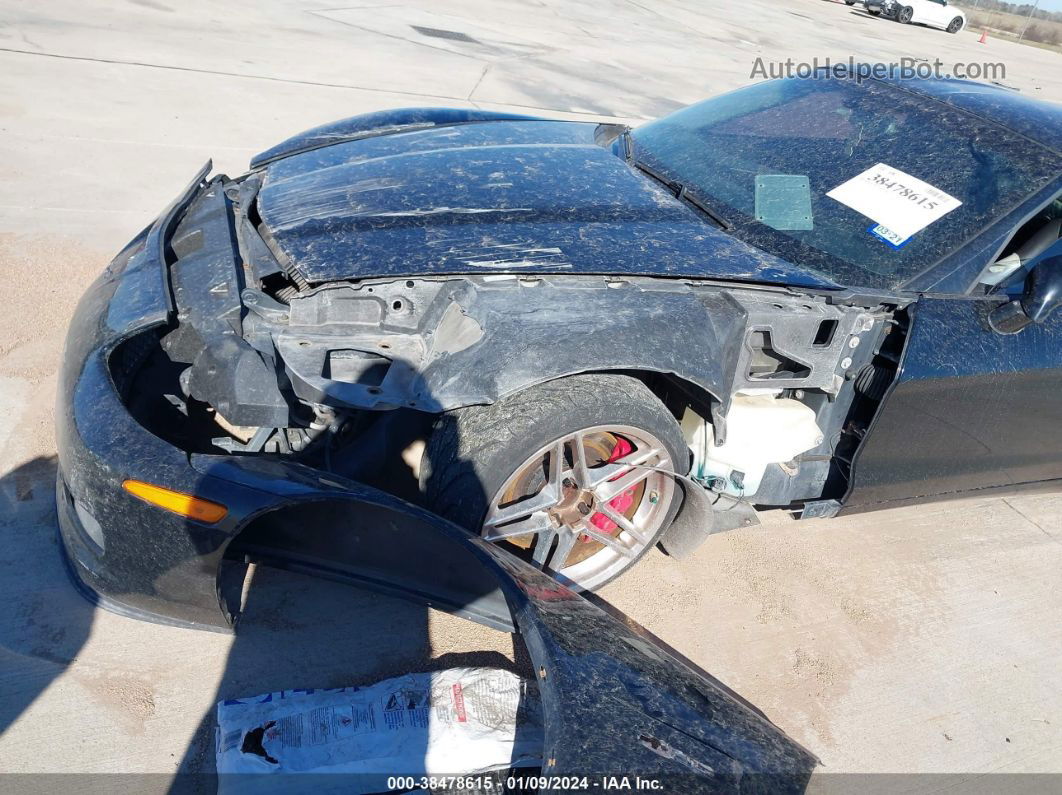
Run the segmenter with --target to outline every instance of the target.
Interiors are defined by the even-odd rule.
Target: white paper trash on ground
[[[541,766],[543,742],[542,711],[536,685],[502,668],[456,668],[442,671],[404,675],[361,688],[290,690],[218,703],[216,753],[220,792],[241,790],[240,776],[225,776],[234,773],[280,774],[287,773],[379,774],[351,779],[364,784],[364,792],[385,791],[379,784],[394,775],[457,775],[514,767]],[[344,792],[359,792],[356,782],[353,790],[347,781]],[[258,780],[255,791],[265,782]]]

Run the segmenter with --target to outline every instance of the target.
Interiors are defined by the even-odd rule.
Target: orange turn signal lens
[[[126,491],[152,504],[185,517],[210,524],[220,521],[228,512],[225,506],[197,497],[136,480],[125,480],[122,485]]]

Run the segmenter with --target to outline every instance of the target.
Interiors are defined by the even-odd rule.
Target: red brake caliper
[[[634,495],[638,486],[633,486],[613,498],[608,504],[615,512],[623,514],[634,504]],[[634,449],[630,442],[621,437],[617,437],[617,441],[608,458],[608,463],[613,463],[631,453]],[[614,533],[618,527],[616,523],[602,513],[595,513],[590,519],[591,524],[603,533],[610,534]],[[592,540],[589,536],[583,535],[579,539],[584,543]],[[621,474],[610,480],[615,480],[622,476]]]

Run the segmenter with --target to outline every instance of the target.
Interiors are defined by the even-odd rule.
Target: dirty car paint
[[[341,143],[279,160],[268,165],[258,200],[258,209],[280,253],[310,282],[393,276],[458,274],[499,272],[643,275],[742,280],[821,288],[836,287],[830,281],[741,242],[715,228],[661,186],[637,172],[613,152],[594,143],[594,124],[539,121],[499,122],[426,128]]]

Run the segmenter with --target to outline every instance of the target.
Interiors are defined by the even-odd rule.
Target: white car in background
[[[948,0],[865,0],[864,4],[871,14],[889,16],[904,24],[913,23],[920,24],[945,30],[950,33],[957,33],[966,27],[967,21],[965,14],[960,10],[949,4]],[[847,5],[855,5],[856,0],[845,0]]]

